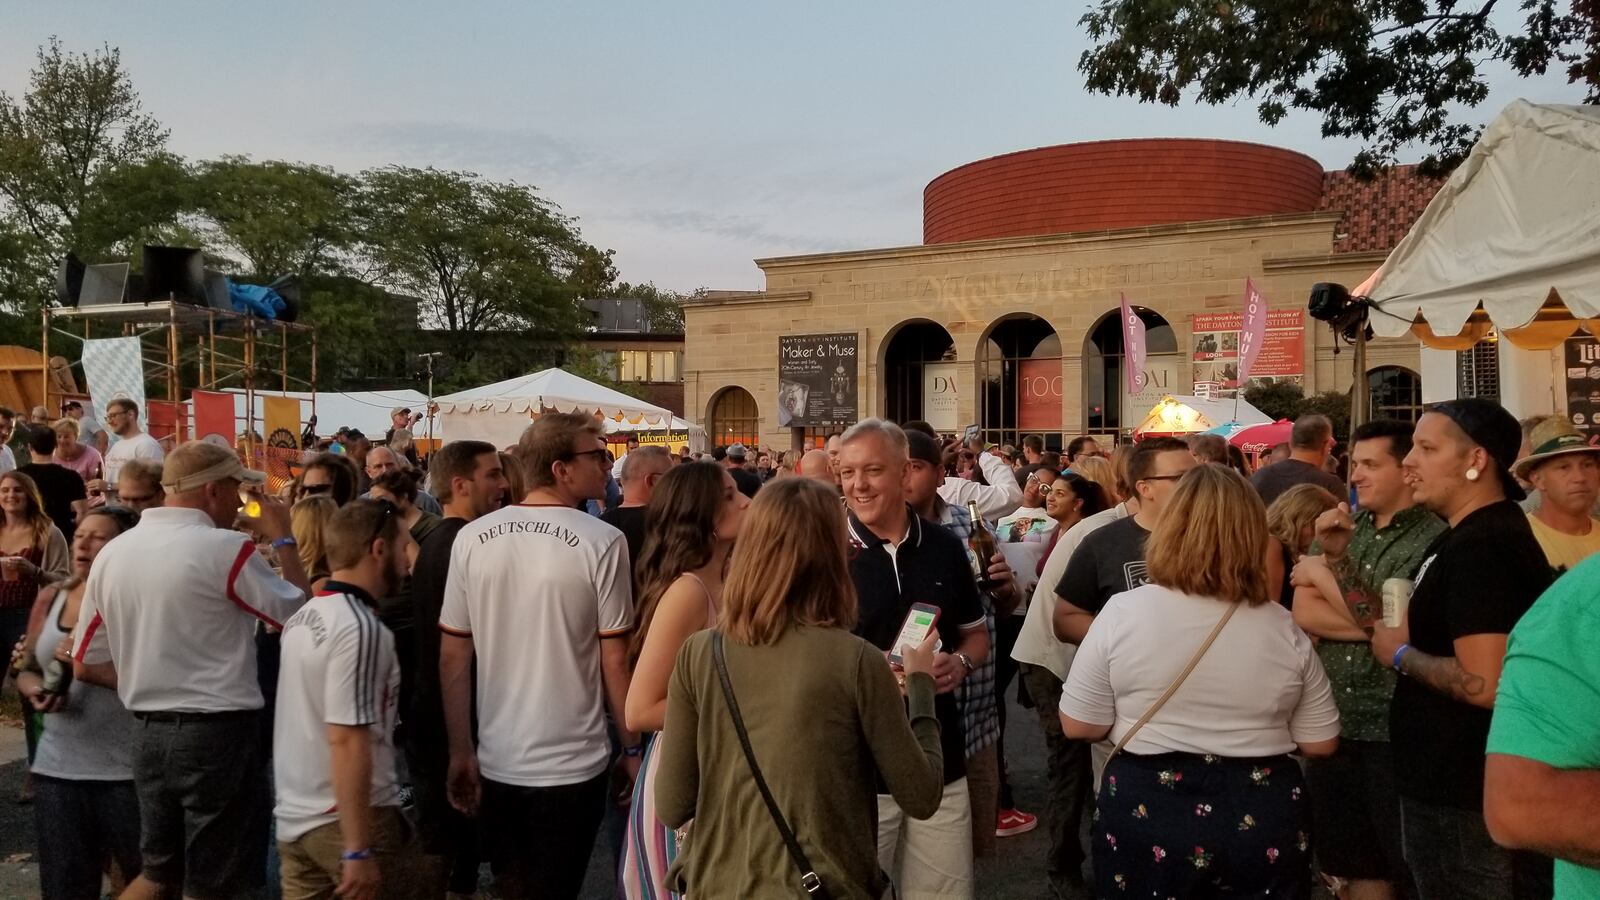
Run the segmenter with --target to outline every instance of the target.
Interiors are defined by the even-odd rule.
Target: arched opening
[[[1062,442],[1062,398],[1061,341],[1054,328],[1044,319],[1029,313],[1001,319],[993,325],[978,347],[978,415],[985,440],[1000,444],[1020,445],[1023,434],[1037,433],[1043,437],[1047,448],[1060,450]]]
[[[1412,370],[1399,366],[1384,366],[1369,370],[1367,378],[1372,418],[1393,419],[1410,422],[1416,422],[1422,413],[1421,384],[1419,375]]]
[[[718,392],[711,401],[707,417],[707,436],[713,446],[727,446],[737,442],[751,447],[759,442],[759,409],[752,395],[742,387],[730,386]]]
[[[938,430],[954,431],[960,427],[953,408],[956,394],[955,373],[956,352],[953,338],[943,326],[925,319],[901,324],[885,344],[881,366],[885,417],[896,422],[927,420]]]
[[[1085,339],[1083,362],[1085,400],[1084,407],[1085,432],[1092,434],[1123,434],[1138,426],[1150,407],[1159,402],[1161,394],[1172,393],[1176,387],[1183,387],[1176,393],[1187,393],[1187,383],[1179,385],[1181,370],[1175,331],[1161,315],[1146,308],[1134,306],[1133,310],[1146,327],[1146,352],[1147,388],[1137,396],[1128,396],[1123,370],[1124,344],[1119,311],[1106,312],[1090,330]]]

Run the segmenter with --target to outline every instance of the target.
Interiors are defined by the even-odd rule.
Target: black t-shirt
[[[1149,532],[1140,526],[1132,515],[1097,529],[1085,537],[1070,557],[1067,567],[1055,588],[1056,596],[1087,612],[1097,615],[1113,595],[1141,586],[1148,581],[1143,552]]]
[[[1255,488],[1265,504],[1270,505],[1280,495],[1296,485],[1309,483],[1323,487],[1341,501],[1347,500],[1348,489],[1344,482],[1337,477],[1314,465],[1295,459],[1284,459],[1261,468],[1251,477],[1251,484]]]
[[[36,484],[43,500],[45,511],[70,544],[74,535],[75,529],[73,502],[87,499],[86,488],[83,479],[74,471],[55,463],[43,464],[31,463],[17,467],[17,471],[30,477]]]
[[[615,527],[622,532],[625,538],[629,553],[630,566],[636,571],[640,560],[645,532],[646,507],[642,506],[629,507],[625,506],[617,506],[609,509],[601,516],[601,520]]]
[[[1472,634],[1507,634],[1553,580],[1548,563],[1517,503],[1505,500],[1473,512],[1452,529],[1443,533],[1420,566],[1409,609],[1410,643],[1416,650],[1435,656],[1454,658],[1453,640]],[[1486,743],[1492,711],[1453,700],[1414,679],[1401,676],[1391,704],[1390,728],[1396,779],[1401,794],[1419,801],[1476,811],[1481,810]]]
[[[752,499],[763,483],[758,476],[742,468],[730,468],[730,472],[739,491]]]
[[[942,610],[937,626],[944,652],[954,653],[969,629],[983,626],[985,616],[968,560],[965,542],[941,526],[912,515],[909,534],[890,555],[885,543],[850,514],[849,524],[852,553],[849,569],[858,595],[859,619],[854,633],[882,650],[889,651],[913,603],[926,603]],[[952,692],[935,697],[935,710],[940,726],[946,785],[965,776],[965,740],[960,711]]]
[[[443,520],[421,541],[411,580],[411,594],[416,658],[413,703],[412,717],[411,737],[414,744],[439,754],[447,754],[447,741],[444,728],[439,670],[440,640],[439,623],[453,544],[459,532],[468,523],[465,519],[450,517]]]

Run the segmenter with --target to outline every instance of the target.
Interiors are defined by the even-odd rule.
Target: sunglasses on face
[[[316,484],[314,485],[301,485],[301,494],[307,496],[312,496],[331,493],[332,488],[332,484]]]
[[[592,458],[595,462],[603,464],[608,464],[612,461],[609,451],[604,449],[596,449],[591,451],[571,452],[564,454],[560,457],[561,461],[571,461],[586,457]]]

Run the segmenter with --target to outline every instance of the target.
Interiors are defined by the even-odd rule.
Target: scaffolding
[[[245,398],[244,450],[249,464],[265,458],[256,448],[255,394],[276,381],[281,392],[306,388],[311,394],[311,417],[316,415],[317,339],[313,326],[266,319],[249,313],[211,308],[171,300],[44,309],[42,347],[45,387],[44,406],[53,409],[48,368],[53,338],[80,341],[112,337],[138,337],[146,385],[165,383],[166,402],[181,405],[188,391],[241,389]],[[289,374],[290,351],[309,345],[309,381]],[[179,416],[176,432],[181,440],[188,431],[187,417]]]

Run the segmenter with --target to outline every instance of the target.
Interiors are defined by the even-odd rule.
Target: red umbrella
[[[1275,446],[1289,441],[1293,422],[1286,419],[1271,423],[1253,426],[1239,431],[1230,438],[1230,444],[1240,448],[1243,453],[1260,455],[1269,451]]]

